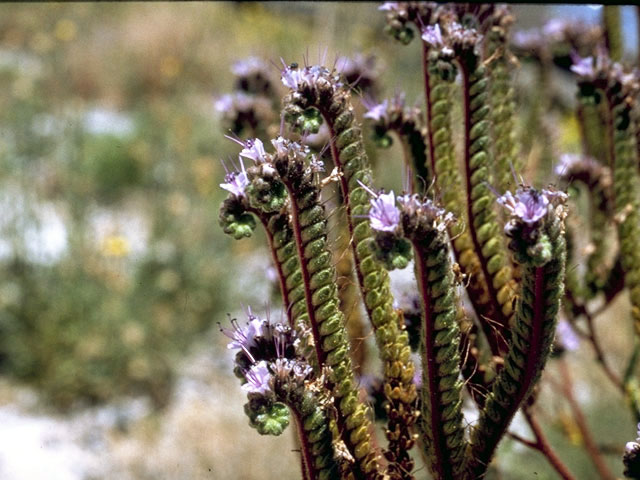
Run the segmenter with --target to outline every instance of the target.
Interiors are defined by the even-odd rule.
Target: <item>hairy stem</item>
[[[548,219],[549,224],[545,228],[547,247],[551,250],[546,263],[539,265],[540,261],[528,257],[523,251],[528,249],[514,240],[512,244],[518,253],[516,258],[521,265],[523,273],[520,295],[517,304],[512,339],[504,367],[494,382],[491,391],[481,412],[477,427],[472,434],[472,478],[478,478],[485,472],[498,444],[518,409],[527,398],[538,379],[549,355],[562,295],[565,263],[565,246],[562,228],[562,221],[549,213],[555,217]]]
[[[331,141],[330,147],[334,162],[341,173],[340,182],[345,204],[356,274],[367,313],[371,322],[384,365],[385,395],[390,402],[389,421],[386,433],[389,444],[385,455],[389,463],[388,472],[404,479],[412,479],[413,461],[407,452],[415,444],[410,431],[415,420],[415,403],[417,396],[413,378],[415,368],[411,360],[408,336],[399,322],[397,313],[394,309],[388,273],[375,259],[370,247],[373,237],[366,217],[370,206],[368,194],[359,182],[371,189],[372,182],[368,159],[364,148],[361,131],[356,124],[350,100],[350,93],[346,89],[339,88],[328,95],[320,91],[296,92],[285,98],[284,102],[289,118],[298,116],[307,108],[318,108],[329,128]]]
[[[422,400],[422,410],[424,443],[430,463],[429,467],[435,479],[442,480],[459,478],[465,468],[464,457],[466,447],[462,422],[462,384],[459,378],[460,374],[459,340],[460,334],[457,318],[455,287],[449,261],[447,244],[443,235],[432,232],[427,237],[421,232],[421,239],[413,238],[416,275],[423,309],[422,330],[423,377]]]
[[[332,388],[338,413],[338,427],[342,439],[356,461],[353,467],[355,478],[376,478],[378,468],[376,457],[369,440],[371,425],[368,408],[359,400],[349,353],[349,346],[344,325],[344,316],[338,307],[339,302],[336,285],[336,271],[332,264],[332,257],[327,245],[327,222],[324,208],[319,201],[319,189],[313,184],[312,173],[299,162],[278,158],[275,162],[276,168],[291,198],[290,206],[291,222],[300,263],[308,315],[320,368],[331,367],[328,383]]]
[[[488,186],[491,182],[489,167],[490,163],[488,147],[489,141],[488,135],[490,127],[488,97],[488,80],[484,67],[477,64],[479,59],[470,52],[460,57],[465,124],[464,128],[465,136],[464,161],[466,174],[467,210],[469,232],[484,275],[487,280],[490,300],[493,304],[495,315],[492,319],[497,330],[490,342],[496,345],[499,352],[506,353],[509,322],[512,312],[512,302],[514,295],[514,283],[511,269],[493,209],[493,195]]]

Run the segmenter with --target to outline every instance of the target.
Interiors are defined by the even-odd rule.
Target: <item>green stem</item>
[[[424,444],[430,462],[429,467],[434,479],[443,480],[459,478],[465,467],[465,449],[461,393],[459,344],[460,332],[457,317],[455,286],[448,254],[448,244],[443,234],[432,230],[431,232],[421,231],[419,236],[413,236],[412,240],[415,256],[416,275],[423,309],[422,328],[423,383],[422,394],[422,409]]]
[[[473,53],[459,56],[463,83],[464,127],[465,138],[464,159],[466,176],[467,212],[469,232],[484,276],[487,280],[487,286],[495,314],[492,318],[496,330],[489,340],[502,353],[506,353],[511,306],[514,295],[514,283],[511,269],[493,208],[493,195],[489,188],[491,182],[489,152],[489,133],[490,127],[488,97],[488,80],[485,69],[476,62],[480,61]]]
[[[389,441],[385,455],[389,463],[388,472],[404,479],[410,479],[414,464],[408,452],[415,442],[410,431],[415,420],[415,401],[417,396],[413,378],[415,368],[411,360],[408,336],[403,327],[399,325],[397,312],[393,308],[393,300],[388,273],[375,259],[370,247],[373,237],[367,218],[370,205],[368,193],[358,182],[372,189],[372,181],[368,158],[365,152],[360,128],[356,125],[349,92],[344,89],[337,89],[330,96],[322,92],[296,92],[285,98],[284,103],[289,118],[299,116],[309,107],[317,108],[328,125],[331,139],[330,147],[334,163],[341,173],[340,182],[345,205],[356,274],[367,313],[372,325],[384,365],[385,393],[389,402],[389,422],[386,434]]]
[[[436,68],[436,60],[430,60],[429,88],[428,93],[430,102],[427,109],[429,121],[428,129],[432,138],[433,166],[437,189],[442,198],[444,208],[456,216],[458,222],[449,225],[449,234],[456,259],[469,282],[467,288],[470,300],[479,319],[493,318],[495,314],[490,300],[487,282],[482,270],[468,229],[465,229],[466,212],[464,208],[465,202],[462,196],[463,186],[455,159],[451,133],[451,88],[450,83],[439,78]],[[487,321],[479,320],[487,339],[494,339],[492,350],[496,355],[498,351],[493,330]]]
[[[640,189],[640,178],[637,167],[638,163],[635,134],[630,116],[630,106],[619,84],[608,87],[606,94],[610,120],[608,124],[610,143],[610,155],[612,164],[614,187],[614,200],[622,267],[625,273],[625,282],[630,294],[631,306],[631,313],[637,335],[640,335],[640,252],[637,247],[637,240],[640,236],[640,217],[639,212],[640,204],[638,196]]]
[[[562,296],[565,265],[565,245],[562,228],[562,220],[554,217],[549,219],[545,231],[550,249],[550,259],[542,265],[521,252],[517,258],[523,271],[520,295],[517,304],[512,340],[503,368],[494,382],[491,391],[481,412],[478,424],[472,435],[472,455],[471,478],[480,478],[485,472],[501,439],[518,409],[527,398],[538,379],[549,355]],[[522,250],[527,248],[516,245],[515,249]]]
[[[502,193],[514,187],[512,171],[521,172],[522,167],[517,145],[515,139],[515,109],[514,90],[512,85],[511,72],[507,56],[506,32],[501,28],[490,33],[489,50],[488,54],[497,56],[491,64],[490,71],[491,80],[490,84],[491,92],[491,114],[495,156],[493,164],[493,171],[497,190]]]
[[[605,5],[603,9],[603,17],[604,29],[605,43],[608,50],[610,58],[614,61],[621,61],[623,54],[623,47],[621,27],[620,8],[618,5]]]
[[[290,196],[290,206],[291,222],[300,263],[308,316],[314,339],[315,349],[320,368],[330,367],[329,383],[332,388],[338,413],[338,428],[342,439],[356,461],[352,468],[356,479],[376,478],[378,469],[377,461],[369,440],[371,426],[368,407],[359,401],[344,323],[344,316],[338,307],[339,303],[336,284],[336,273],[331,254],[327,247],[327,223],[325,210],[319,201],[319,190],[313,183],[312,174],[297,161],[292,161],[285,157],[276,159],[275,166]]]

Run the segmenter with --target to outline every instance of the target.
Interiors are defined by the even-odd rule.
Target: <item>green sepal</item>
[[[278,180],[274,179],[266,179],[259,176],[255,176],[247,187],[246,192],[251,206],[268,213],[280,211],[284,207],[287,197],[287,193],[284,184]]]
[[[375,232],[375,242],[370,242],[371,248],[375,255],[376,259],[384,265],[387,270],[403,269],[408,265],[412,258],[412,248],[409,241],[390,232]]]
[[[289,411],[285,404],[277,402],[259,403],[251,399],[244,407],[245,414],[249,417],[249,425],[256,430],[262,435],[268,435],[279,436],[286,429],[289,424]]]
[[[246,237],[250,237],[253,231],[256,227],[256,222],[254,216],[245,210],[242,200],[232,195],[223,202],[219,215],[219,224],[225,233],[232,236],[236,240]]]

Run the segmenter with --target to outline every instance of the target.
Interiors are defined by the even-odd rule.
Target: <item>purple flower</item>
[[[247,382],[241,387],[245,392],[250,393],[265,395],[272,392],[271,385],[271,378],[272,376],[265,361],[260,361],[247,370],[244,375]]]
[[[274,376],[283,382],[292,381],[299,384],[303,384],[303,382],[312,376],[313,370],[310,365],[303,360],[297,359],[278,358],[273,362],[272,367],[274,372]]]
[[[222,329],[222,331],[226,336],[232,340],[227,346],[228,349],[241,349],[250,356],[249,350],[257,345],[257,339],[265,335],[265,326],[266,322],[249,313],[249,320],[245,327],[241,327],[235,319],[232,320],[232,329]]]
[[[257,138],[253,139],[249,139],[244,142],[244,149],[240,152],[240,156],[251,159],[256,163],[261,163],[266,161],[266,154],[263,143],[260,139]]]
[[[233,108],[234,104],[233,98],[231,94],[225,94],[215,100],[214,107],[216,111],[224,113],[229,112]]]
[[[583,160],[583,156],[579,154],[566,153],[561,155],[560,161],[554,170],[557,176],[563,176],[573,169],[574,166],[579,163]]]
[[[565,31],[567,27],[567,23],[565,20],[557,19],[551,19],[543,26],[542,30],[543,34],[552,38],[557,41],[562,39]]]
[[[220,184],[220,187],[228,191],[237,197],[244,197],[246,188],[249,183],[248,177],[243,164],[242,159],[240,159],[241,171],[239,172],[230,172],[225,175],[225,183]]]
[[[293,142],[281,136],[280,136],[275,139],[272,139],[271,142],[276,151],[277,155],[282,156],[292,156],[295,158],[303,158],[307,156],[309,152],[309,148],[307,146],[303,146],[296,142]]]
[[[245,59],[238,61],[234,63],[231,70],[233,74],[239,77],[246,77],[250,75],[255,73],[267,71],[267,66],[263,60],[259,58],[255,57],[249,57]]]
[[[421,39],[422,38],[429,46],[438,48],[444,46],[444,43],[440,27],[437,23],[434,27],[430,25],[424,28]]]
[[[280,323],[272,323],[270,318],[262,319],[255,316],[249,310],[248,315],[248,322],[242,328],[235,319],[231,320],[233,329],[222,329],[223,333],[232,340],[227,348],[240,350],[244,355],[244,359],[240,359],[239,365],[254,364],[262,360],[270,362],[278,358],[293,358],[296,354],[298,340],[295,331],[288,326]]]
[[[386,98],[385,100],[378,104],[368,103],[364,106],[368,108],[368,111],[364,114],[364,118],[369,118],[377,122],[381,120],[387,120],[387,115],[389,102]]]
[[[596,71],[594,67],[594,61],[593,57],[588,57],[584,58],[580,57],[576,52],[572,52],[571,57],[573,64],[570,68],[570,70],[578,75],[578,76],[586,78],[594,78]]]
[[[568,351],[576,351],[579,347],[581,341],[567,320],[563,319],[558,322],[556,333],[557,340],[564,349]]]
[[[549,199],[545,191],[540,192],[532,188],[518,189],[515,196],[510,191],[498,198],[498,203],[502,205],[510,211],[512,215],[517,217],[528,225],[532,225],[536,223],[546,215],[549,205]]]
[[[380,11],[395,11],[399,9],[399,2],[385,2],[377,8]]]
[[[284,69],[281,73],[281,79],[283,84],[287,87],[293,90],[297,90],[302,81],[302,77],[300,69],[296,67],[292,68],[286,65],[283,60]]]
[[[395,193],[392,191],[387,194],[379,194],[377,197],[370,200],[371,206],[369,213],[370,224],[373,229],[380,231],[394,232],[397,228],[400,220],[400,212],[395,203]]]
[[[310,168],[313,173],[320,173],[325,172],[325,168],[324,163],[322,159],[314,156],[310,162]]]
[[[631,442],[627,442],[625,446],[625,454],[629,455],[634,453],[640,450],[640,444],[637,443],[632,441]]]
[[[298,90],[302,87],[306,86],[313,87],[322,79],[327,82],[335,89],[342,87],[342,83],[338,81],[337,77],[331,77],[331,71],[321,65],[307,66],[301,69],[297,65],[289,66],[282,60],[284,67],[281,73],[281,79],[283,84],[287,87],[293,90]]]

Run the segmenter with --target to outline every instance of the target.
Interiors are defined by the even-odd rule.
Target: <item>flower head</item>
[[[316,85],[321,78],[327,82],[335,89],[342,87],[342,83],[337,80],[330,70],[320,65],[306,66],[302,69],[296,64],[287,65],[282,59],[283,67],[281,74],[281,79],[283,84],[287,87],[293,90],[298,90],[303,87],[312,87]]]
[[[378,194],[377,197],[370,200],[371,208],[369,212],[370,225],[374,229],[380,231],[392,232],[396,230],[399,224],[400,218],[400,212],[395,203],[395,193],[392,191],[387,194]]]
[[[385,100],[378,104],[371,102],[366,102],[365,107],[369,110],[364,114],[364,118],[369,118],[377,122],[381,120],[388,120],[388,110],[389,102],[386,98]]]
[[[553,192],[545,190],[539,191],[530,187],[518,188],[515,197],[510,191],[498,198],[498,203],[504,206],[513,215],[525,223],[530,226],[535,224],[544,217],[549,210],[550,200],[555,198],[566,199],[566,194],[559,192]]]
[[[285,382],[293,382],[299,385],[304,385],[304,381],[311,377],[313,373],[313,369],[311,367],[306,361],[299,359],[278,358],[273,362],[272,366],[275,378],[280,381]]]
[[[230,172],[225,175],[225,183],[220,184],[220,187],[228,191],[237,197],[245,197],[245,190],[249,182],[242,160],[240,158],[241,172]]]
[[[272,322],[269,317],[261,319],[253,315],[249,310],[247,324],[242,328],[236,320],[232,320],[232,329],[222,329],[223,333],[232,340],[226,348],[239,350],[244,354],[236,357],[237,364],[241,366],[250,365],[263,360],[270,362],[278,358],[294,358],[296,354],[297,337],[295,331],[286,325]]]
[[[248,77],[248,76],[265,72],[268,70],[267,64],[261,59],[257,57],[248,57],[248,58],[235,62],[232,67],[231,70],[234,75],[240,77]]]
[[[244,373],[245,378],[247,382],[243,385],[241,387],[245,392],[263,395],[267,395],[268,393],[272,392],[271,383],[272,374],[271,374],[265,361],[261,361],[251,366],[251,368]]]
[[[576,351],[579,347],[581,341],[567,320],[563,319],[558,322],[556,333],[556,337],[558,342],[564,350],[571,351]]]
[[[422,40],[426,42],[429,46],[439,48],[444,46],[442,34],[439,24],[433,25],[435,26],[430,25],[425,27],[422,33]]]
[[[377,8],[380,11],[395,11],[399,10],[399,2],[385,2]]]
[[[570,70],[578,75],[578,76],[591,79],[595,77],[594,61],[593,57],[588,57],[582,58],[576,53],[572,51],[571,58],[573,63],[570,68]]]
[[[272,139],[271,142],[276,151],[278,156],[291,156],[295,158],[304,158],[308,155],[310,150],[308,146],[299,144],[281,136],[280,136],[275,139]]]

